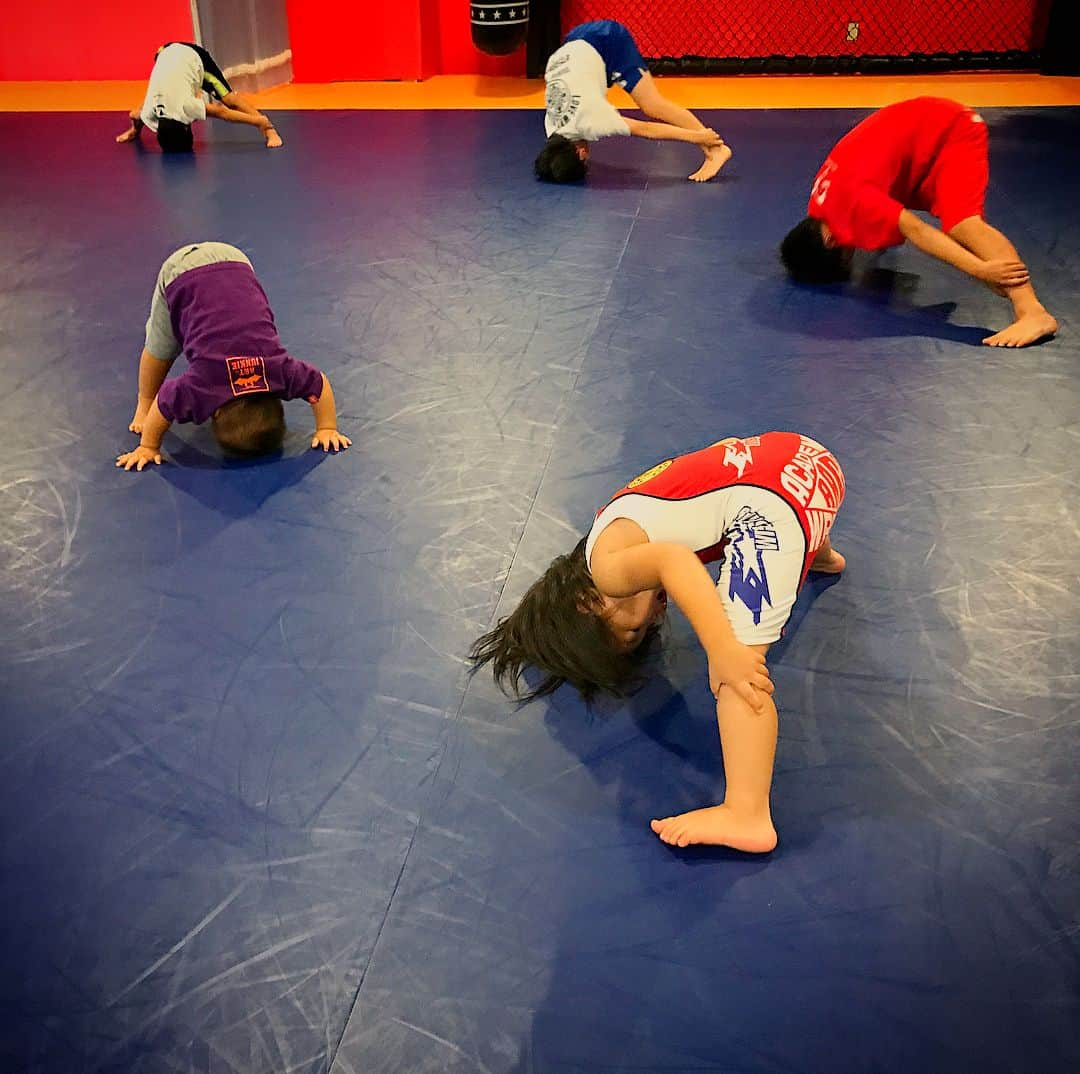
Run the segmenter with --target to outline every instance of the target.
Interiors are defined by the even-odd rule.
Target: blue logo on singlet
[[[774,527],[769,521],[746,505],[737,514],[729,532],[727,554],[730,558],[729,598],[737,598],[750,610],[755,625],[759,623],[763,604],[772,604],[763,556],[764,551],[779,549],[779,541]]]

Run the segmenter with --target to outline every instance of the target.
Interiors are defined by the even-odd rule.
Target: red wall
[[[467,0],[289,0],[287,5],[295,81],[304,82],[347,80],[417,80],[439,74],[524,74],[524,47],[511,57],[490,57],[476,50],[471,42]],[[157,45],[169,40],[191,40],[190,0],[12,0],[14,15],[4,15],[0,43],[0,80],[128,80],[148,77]]]
[[[936,52],[1029,50],[1042,46],[1049,0],[850,0],[766,0],[750,5],[723,0],[701,0],[689,6],[682,0],[563,0],[561,13],[564,32],[578,23],[600,18],[618,19],[631,30],[644,56],[758,57],[773,55],[901,55]],[[848,20],[859,22],[857,40],[846,40]]]
[[[489,57],[477,51],[471,43],[468,0],[394,0],[360,3],[355,0],[288,0],[290,43],[293,54],[294,79],[298,82],[369,80],[418,80],[440,74],[524,74],[524,47],[511,57]]]
[[[424,21],[425,39],[435,45],[426,75],[442,74],[525,75],[525,46],[510,56],[490,56],[476,49],[472,42],[468,0],[426,0],[427,13]]]
[[[287,6],[294,78],[298,82],[318,82],[360,80],[415,79],[420,78],[420,24],[417,0],[382,0],[360,3],[355,0],[288,0]]]
[[[148,78],[157,46],[169,40],[191,40],[192,28],[189,0],[13,0],[2,17],[0,33],[0,80],[127,80]]]

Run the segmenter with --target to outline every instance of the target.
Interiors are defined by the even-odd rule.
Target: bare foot
[[[129,142],[134,140],[138,133],[135,127],[133,126],[116,137],[116,142],[121,144]]]
[[[984,345],[999,347],[1023,347],[1055,334],[1058,328],[1057,320],[1040,306],[1038,309],[1021,316],[1007,328],[983,341]]]
[[[688,177],[691,181],[700,182],[705,182],[713,178],[732,156],[732,150],[723,142],[721,145],[704,149],[705,161],[699,170]]]
[[[845,569],[846,561],[844,557],[834,549],[830,549],[826,552],[819,552],[808,568],[812,571],[829,574],[839,574]]]
[[[277,148],[282,146],[283,142],[279,134],[273,126],[269,126],[263,130],[266,148]]]
[[[692,811],[677,816],[651,821],[651,829],[667,844],[682,847],[696,844],[723,845],[751,853],[766,853],[774,849],[777,843],[777,836],[769,815],[754,820],[735,816],[729,807],[724,804]]]

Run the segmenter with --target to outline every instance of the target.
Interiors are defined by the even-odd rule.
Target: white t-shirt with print
[[[593,141],[608,136],[630,134],[626,121],[607,99],[607,79],[604,61],[594,47],[584,40],[576,39],[565,44],[553,53],[545,67],[546,107],[545,125],[547,136],[558,133],[572,141],[580,140]]]
[[[204,74],[203,63],[198,53],[184,44],[175,43],[165,46],[158,55],[150,77],[146,95],[140,114],[143,123],[153,131],[157,130],[159,119],[166,118],[187,124],[206,119],[206,106],[200,95]]]

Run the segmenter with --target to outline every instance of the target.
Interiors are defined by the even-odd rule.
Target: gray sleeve
[[[173,331],[169,309],[165,297],[165,275],[170,262],[166,261],[158,275],[151,303],[150,313],[146,325],[144,348],[155,358],[165,361],[172,361],[180,354],[180,347]]]
[[[215,241],[189,244],[179,249],[169,256],[163,264],[157,278],[151,304],[150,314],[146,326],[145,349],[156,358],[171,362],[180,354],[181,348],[173,331],[170,312],[165,297],[165,290],[173,281],[188,270],[216,263],[237,261],[251,266],[251,262],[243,252],[235,246]]]

